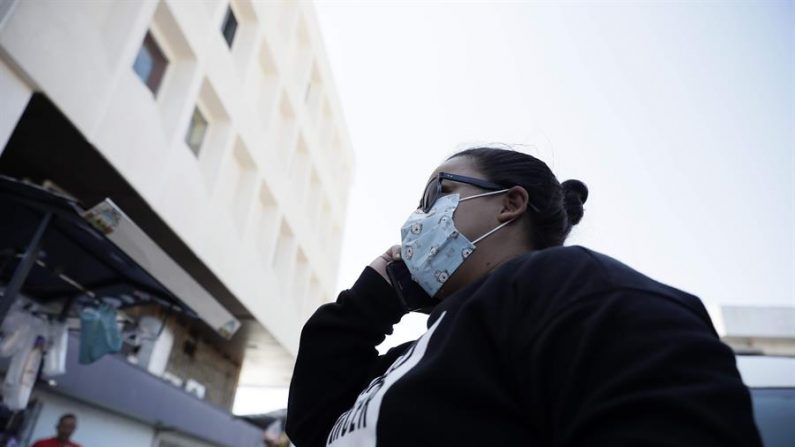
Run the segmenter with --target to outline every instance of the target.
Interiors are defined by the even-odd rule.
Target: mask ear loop
[[[475,245],[479,242],[495,232],[499,230],[505,226],[513,222],[517,218],[514,218],[504,223],[499,225],[490,231],[473,241],[472,244]],[[464,198],[459,200],[459,202],[465,201],[471,199],[499,194],[509,191],[509,188],[501,190],[488,192],[475,195]]]
[[[459,202],[461,202],[472,199],[482,197],[494,195],[503,193],[508,191],[510,189],[502,189],[504,190],[492,191],[475,195],[464,198],[459,199]]]
[[[490,231],[473,241],[472,244],[475,245],[490,235],[516,220],[516,218],[510,220],[499,225]]]

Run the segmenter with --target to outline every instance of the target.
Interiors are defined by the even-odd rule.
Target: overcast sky
[[[399,227],[416,205],[430,171],[456,149],[479,143],[499,142],[517,144],[549,164],[560,181],[578,177],[591,188],[585,216],[569,240],[617,258],[649,276],[700,296],[707,304],[795,305],[795,186],[793,182],[795,142],[795,11],[792,2],[711,2],[515,3],[368,2],[317,2],[317,12],[356,156],[356,170],[351,192],[338,288],[348,288],[367,264],[390,245],[400,242]],[[422,329],[424,318],[416,318],[402,330],[414,338]]]
[[[581,178],[591,188],[585,216],[568,241],[606,253],[654,278],[697,295],[708,304],[795,305],[795,158],[795,2],[616,2],[595,6],[590,3],[483,3],[367,2],[316,2],[316,8],[356,156],[338,288],[348,288],[372,259],[400,240],[400,226],[416,206],[430,171],[457,149],[480,143],[513,143],[548,163],[560,180]],[[418,336],[425,330],[425,315],[406,316],[381,349]],[[250,404],[284,407],[287,390],[275,389],[248,393]]]

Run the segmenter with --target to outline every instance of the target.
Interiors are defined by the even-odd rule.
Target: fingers
[[[401,245],[394,245],[382,254],[371,263],[370,266],[372,268],[377,272],[389,283],[390,281],[387,274],[386,269],[387,265],[390,263],[401,259],[400,251]]]
[[[391,259],[395,261],[397,261],[401,259],[401,246],[399,245],[393,245],[389,250]]]
[[[384,263],[384,265],[388,264],[394,261],[399,261],[401,258],[400,249],[401,251],[401,245],[394,245],[381,255],[377,259]]]

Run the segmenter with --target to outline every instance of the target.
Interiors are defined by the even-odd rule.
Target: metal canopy
[[[0,293],[0,319],[4,318],[10,306],[20,292],[45,303],[77,298],[90,300],[111,297],[119,299],[122,307],[154,303],[195,318],[195,313],[156,279],[136,263],[120,248],[83,218],[83,210],[75,200],[40,187],[0,175],[0,284],[7,285]]]

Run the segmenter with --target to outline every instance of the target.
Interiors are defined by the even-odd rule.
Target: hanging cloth
[[[119,352],[122,345],[122,337],[116,319],[116,308],[106,304],[101,304],[98,308],[85,307],[80,314],[81,324],[79,362],[83,364],[90,364],[109,353]]]
[[[32,329],[25,332],[25,340],[20,343],[21,347],[13,355],[4,379],[2,388],[3,402],[10,410],[15,411],[26,408],[32,389],[36,382],[47,340],[45,335],[47,331],[47,324],[36,317],[29,321]]]
[[[45,355],[42,370],[42,376],[49,378],[60,375],[65,374],[66,370],[66,363],[68,347],[68,328],[66,322],[51,322],[48,327],[48,346]]]

